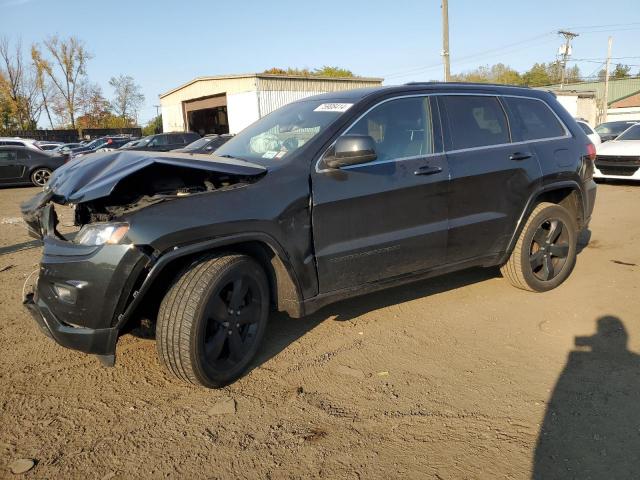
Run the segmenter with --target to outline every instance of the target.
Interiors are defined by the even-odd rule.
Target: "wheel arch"
[[[517,222],[505,253],[498,263],[502,264],[506,262],[514,248],[518,238],[528,219],[535,206],[541,202],[546,202],[558,204],[566,208],[575,215],[576,223],[579,230],[583,228],[585,220],[585,213],[584,197],[579,184],[576,181],[570,180],[545,185],[534,191],[528,200]]]
[[[271,237],[265,234],[256,233],[250,234],[234,235],[183,246],[177,246],[157,258],[148,269],[143,270],[139,275],[129,296],[129,302],[123,313],[116,318],[116,326],[121,330],[145,309],[156,310],[168,290],[179,273],[190,264],[206,255],[218,253],[231,253],[248,255],[258,262],[264,270],[268,278],[272,305],[279,311],[287,312],[291,317],[296,318],[303,316],[303,305],[300,288],[294,270],[280,245]]]

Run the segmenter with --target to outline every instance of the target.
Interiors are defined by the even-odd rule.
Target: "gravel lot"
[[[24,478],[379,478],[637,478],[640,474],[640,355],[640,313],[640,185],[602,184],[599,189],[590,242],[581,251],[575,271],[562,287],[541,295],[512,289],[496,270],[475,270],[435,279],[339,303],[301,321],[274,314],[264,346],[252,372],[223,390],[206,390],[186,385],[164,373],[158,362],[153,341],[127,336],[120,339],[116,367],[104,369],[96,359],[58,346],[41,334],[21,304],[21,289],[27,275],[36,268],[41,250],[32,248],[11,253],[9,247],[30,242],[19,219],[19,202],[36,193],[36,188],[0,189],[0,423],[0,478],[13,477],[8,464],[23,457],[37,462]]]

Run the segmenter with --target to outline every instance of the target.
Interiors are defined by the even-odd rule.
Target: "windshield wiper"
[[[238,160],[247,161],[249,161],[245,159],[240,157],[236,157],[228,154],[223,154],[221,155],[215,155],[223,158],[236,159]]]

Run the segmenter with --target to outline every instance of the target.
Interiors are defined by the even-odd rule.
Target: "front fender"
[[[169,264],[177,260],[196,254],[250,242],[259,242],[269,247],[282,265],[274,267],[278,291],[278,301],[291,316],[298,317],[303,315],[302,307],[303,303],[300,285],[290,261],[284,250],[276,240],[267,234],[260,232],[247,232],[245,233],[225,236],[186,245],[176,246],[158,256],[140,284],[139,288],[132,293],[133,298],[123,313],[118,316],[116,327],[119,330],[124,326],[149,292],[154,282]]]

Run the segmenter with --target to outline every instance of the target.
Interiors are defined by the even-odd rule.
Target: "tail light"
[[[582,165],[582,174],[583,178],[589,179],[593,177],[594,170],[595,166],[596,152],[596,148],[593,143],[590,142],[586,144],[586,155],[584,155]]]
[[[592,144],[591,142],[586,145],[587,149],[587,158],[593,162],[596,158],[596,148],[593,143]]]

